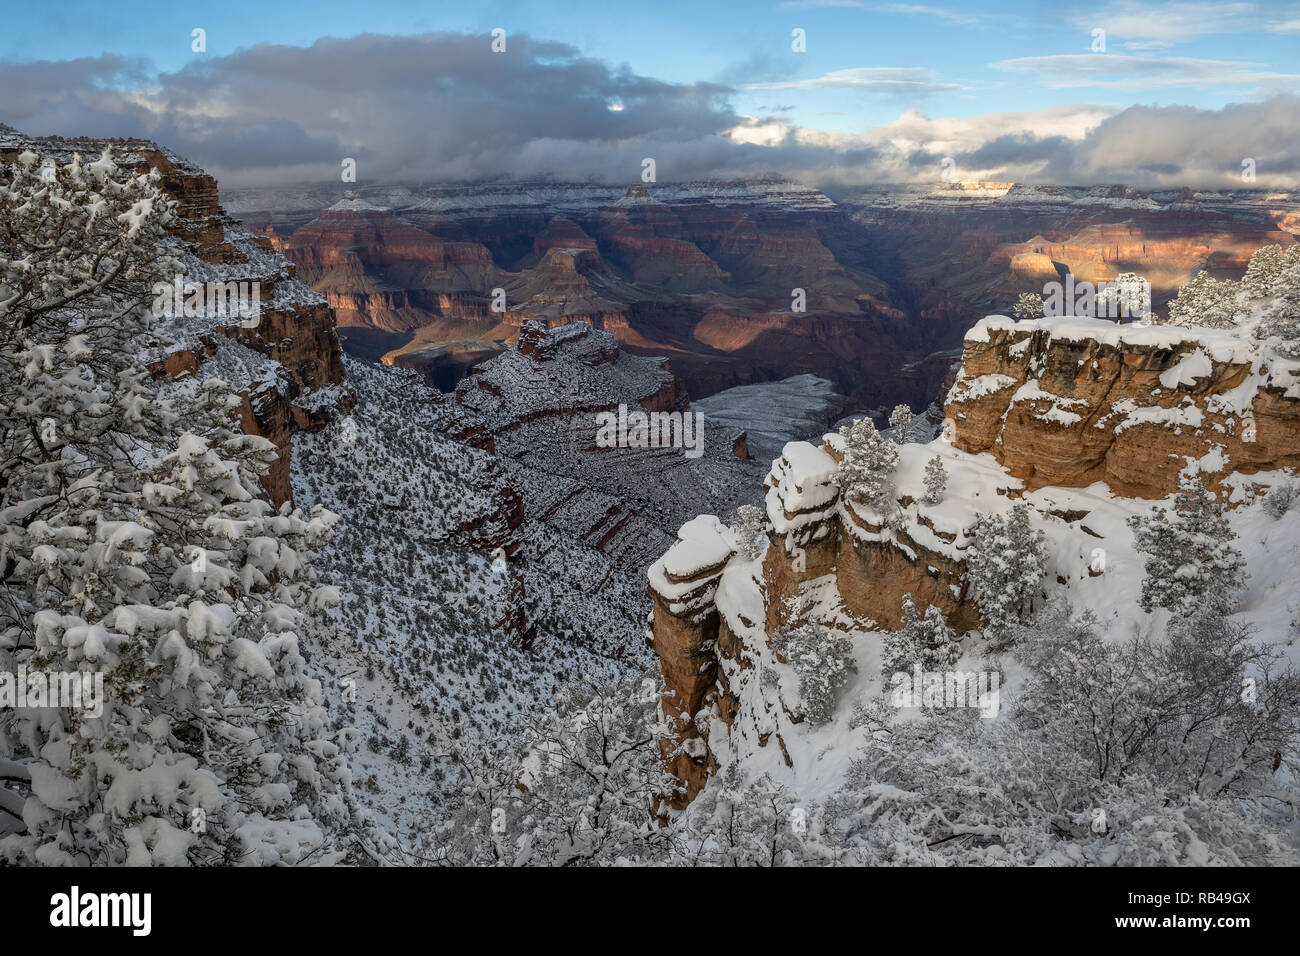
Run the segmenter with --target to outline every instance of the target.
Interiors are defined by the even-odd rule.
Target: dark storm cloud
[[[150,111],[124,98],[118,90],[146,85],[148,78],[147,64],[106,53],[100,57],[54,62],[44,61],[16,64],[0,61],[0,119],[19,129],[93,136],[144,136],[154,126],[154,118]]]
[[[1009,165],[1057,159],[1072,147],[1072,141],[1063,136],[1039,137],[1031,132],[1021,132],[1000,136],[969,152],[960,154],[957,158],[959,165],[976,168],[1003,167]]]
[[[1231,104],[1218,111],[1185,107],[1131,107],[1101,122],[1081,143],[1074,143],[1042,168],[1044,179],[1066,182],[1122,181],[1143,185],[1200,184],[1241,187],[1242,161],[1253,158],[1257,185],[1294,188],[1300,180],[1300,99],[1293,95],[1279,95],[1259,103]]]
[[[71,91],[92,92],[98,85],[143,83],[149,75],[145,64],[114,55],[106,54],[99,57],[54,62],[40,61],[18,64],[0,61],[0,90],[4,91],[5,110],[17,119],[29,116],[51,97],[58,98]]]
[[[938,167],[944,158],[943,154],[933,151],[927,148],[917,148],[909,151],[904,158],[905,163],[909,166],[917,169]]]
[[[190,129],[186,149],[204,157],[204,162],[226,169],[239,169],[251,165],[281,167],[319,160],[320,156],[343,156],[343,145],[339,140],[310,134],[297,123],[282,119],[273,119],[229,131],[218,129],[205,133]],[[164,142],[172,139],[165,123],[153,134]],[[371,159],[370,150],[353,150],[352,154],[360,163]]]
[[[487,36],[430,35],[410,38],[365,35],[344,40],[325,38],[306,48],[263,44],[222,57],[207,57],[152,82],[130,83],[129,64],[115,59],[10,65],[0,68],[0,91],[5,93],[4,118],[12,125],[37,134],[91,132],[113,119],[117,134],[153,135],[197,161],[238,177],[284,169],[332,176],[344,156],[367,162],[359,173],[368,177],[473,178],[552,171],[562,177],[634,178],[649,144],[665,144],[665,154],[709,157],[713,151],[690,144],[716,136],[739,121],[726,103],[726,88],[715,84],[669,84],[583,58],[567,45],[510,35],[505,53],[493,53]]]

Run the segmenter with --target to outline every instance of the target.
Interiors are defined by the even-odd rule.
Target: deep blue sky
[[[193,6],[152,0],[124,5],[74,0],[62,4],[10,4],[0,36],[0,94],[25,86],[25,95],[0,100],[0,119],[33,132],[74,132],[66,124],[87,122],[102,134],[98,91],[149,107],[133,121],[147,132],[176,126],[181,145],[195,141],[192,112],[172,90],[183,85],[190,97],[202,97],[197,71],[211,70],[213,89],[223,86],[222,67],[266,44],[310,47],[325,37],[460,35],[469,50],[487,50],[492,28],[507,30],[507,56],[524,50],[518,38],[564,45],[568,53],[534,51],[532,65],[591,59],[606,73],[595,94],[617,109],[609,94],[627,74],[677,87],[714,83],[726,88],[724,108],[749,124],[739,140],[759,144],[797,128],[805,145],[826,132],[834,149],[845,148],[837,133],[853,137],[919,114],[931,122],[1056,109],[1024,123],[1024,135],[993,123],[990,135],[1079,136],[1086,106],[1108,116],[1133,106],[1185,106],[1214,111],[1300,90],[1300,4],[1103,2],[887,3],[852,0],[761,2],[566,0],[562,2],[226,2]],[[282,153],[306,142],[347,140],[316,120],[289,134],[301,118],[284,108],[276,146]],[[239,122],[245,131],[277,121],[263,110]],[[377,86],[373,108],[400,110],[412,104],[387,100]],[[491,87],[493,62],[485,55],[475,85]],[[191,51],[191,30],[206,29],[207,53]],[[806,30],[806,53],[791,51],[791,30]],[[1094,52],[1094,29],[1105,29],[1105,54]],[[891,134],[874,133],[872,142],[893,141]],[[105,70],[103,55],[121,58]],[[166,90],[165,106],[150,97]],[[347,83],[346,66],[333,80]]]
[[[208,56],[219,56],[260,43],[307,45],[324,36],[349,37],[364,33],[408,35],[436,32],[487,34],[495,27],[572,45],[586,55],[670,82],[716,81],[743,88],[751,83],[819,82],[819,89],[770,89],[742,93],[735,102],[745,112],[790,105],[800,125],[847,129],[884,122],[898,115],[900,102],[953,117],[1079,101],[1125,106],[1135,103],[1177,103],[1213,107],[1273,90],[1300,88],[1300,5],[1235,3],[1046,3],[1038,2],[909,4],[820,0],[773,2],[564,0],[560,2],[289,2],[231,0],[187,10],[185,4],[149,0],[126,5],[76,0],[59,4],[14,4],[6,11],[0,58],[12,61],[65,60],[111,52],[135,58],[160,71],[176,70],[194,59],[190,36],[195,26],[207,30]],[[1094,28],[1107,29],[1107,50],[1118,66],[1088,78],[1069,79],[1068,55],[1092,55]],[[853,74],[835,74],[866,67],[919,70],[897,94],[887,87],[855,85]],[[807,52],[792,53],[790,33],[796,27],[807,31]],[[1005,60],[1048,58],[1015,71]]]

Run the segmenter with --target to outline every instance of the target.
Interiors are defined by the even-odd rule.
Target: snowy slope
[[[507,747],[528,714],[552,708],[562,687],[574,681],[611,682],[642,670],[650,658],[643,639],[646,602],[643,583],[605,555],[542,520],[528,520],[521,529],[506,528],[499,505],[511,489],[510,473],[493,454],[446,437],[463,413],[408,373],[348,358],[345,369],[359,400],[352,416],[323,431],[295,437],[293,469],[295,501],[304,507],[321,502],[340,515],[339,533],[316,561],[323,582],[339,587],[344,601],[333,617],[334,636],[312,650],[311,661],[324,683],[335,720],[358,729],[362,743],[353,769],[369,804],[408,846],[436,815],[443,790],[458,778],[450,756],[461,739],[492,750]],[[538,633],[530,650],[502,636],[495,623],[506,609],[517,578]],[[494,548],[503,541],[522,545],[504,569]],[[347,680],[355,681],[355,702],[348,702]]]
[[[786,442],[817,436],[833,419],[846,401],[829,381],[810,374],[804,374],[777,381],[734,387],[693,402],[692,409],[703,413],[709,421],[745,430],[750,453],[758,460],[767,462],[778,456]]]
[[[981,513],[1002,514],[1021,500],[1032,506],[1034,525],[1047,534],[1049,556],[1042,583],[1049,599],[1065,599],[1078,611],[1091,610],[1105,626],[1107,640],[1122,641],[1141,634],[1162,635],[1170,612],[1145,613],[1138,606],[1146,556],[1136,551],[1126,519],[1154,507],[1152,502],[1114,496],[1103,482],[1080,490],[1050,487],[1021,495],[1021,481],[1007,475],[990,454],[969,455],[938,439],[927,444],[903,445],[896,477],[900,496],[921,496],[923,467],[935,454],[941,457],[950,477],[944,499],[934,507],[915,500],[904,509],[906,536],[932,550],[959,560],[968,545],[975,515]],[[759,694],[737,669],[732,686],[751,687],[752,698],[741,698],[741,714],[728,731],[720,726],[710,737],[710,746],[722,766],[735,762],[747,780],[766,774],[809,802],[826,799],[843,784],[849,766],[866,739],[867,729],[854,726],[854,706],[881,696],[880,655],[882,634],[845,614],[833,575],[804,584],[809,617],[853,638],[858,672],[841,696],[835,720],[821,727],[791,723],[769,706],[771,687]],[[1260,507],[1266,490],[1291,478],[1282,472],[1256,474],[1236,480],[1230,521],[1250,573],[1235,620],[1253,627],[1256,641],[1281,645],[1292,662],[1300,667],[1297,619],[1300,603],[1293,571],[1300,559],[1300,507],[1294,507],[1278,521]],[[767,614],[761,559],[747,563],[734,556],[723,573],[714,602],[734,632],[743,635],[758,667],[769,667],[782,675],[782,687],[795,681],[789,667],[772,658],[764,625]],[[1009,653],[994,653],[975,636],[967,635],[957,670],[982,670],[995,660],[1007,677],[1002,701],[1016,692],[1020,675]],[[822,457],[811,444],[795,443],[784,451],[796,468],[786,480],[809,489],[817,487]],[[865,543],[898,538],[889,526],[873,536],[851,520],[842,525]],[[760,735],[776,730],[792,760],[788,766],[781,748],[758,745]],[[1100,560],[1106,570],[1100,575],[1089,574]]]

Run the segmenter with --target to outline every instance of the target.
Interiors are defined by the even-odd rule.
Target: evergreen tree
[[[1134,531],[1137,550],[1147,554],[1141,601],[1143,610],[1152,611],[1157,607],[1186,611],[1205,602],[1225,612],[1235,605],[1233,594],[1245,585],[1245,563],[1241,554],[1232,544],[1235,536],[1217,500],[1196,477],[1181,480],[1172,510],[1154,506],[1147,515],[1135,515],[1127,522]]]
[[[1287,273],[1300,261],[1300,245],[1294,245],[1285,250],[1274,243],[1262,247],[1253,254],[1241,281],[1241,286],[1250,301],[1265,301],[1277,298],[1294,285]]]
[[[1183,327],[1197,326],[1226,329],[1236,328],[1241,318],[1241,308],[1237,303],[1239,288],[1235,282],[1215,280],[1203,270],[1181,287],[1178,293],[1168,304],[1168,324]]]
[[[753,505],[741,505],[737,509],[730,527],[736,542],[737,552],[744,560],[755,560],[762,555],[765,534],[765,515],[761,509]]]
[[[1046,537],[1042,531],[1032,528],[1031,510],[1026,503],[1018,503],[1004,516],[979,515],[966,556],[966,571],[972,595],[986,621],[986,633],[995,639],[1004,636],[1012,626],[1030,620],[1038,595],[1047,557]]]
[[[136,175],[119,169],[108,152],[89,164],[76,157],[47,181],[39,175],[40,158],[28,151],[0,171],[0,430],[6,440],[0,472],[0,559],[7,599],[0,608],[0,668],[103,678],[102,710],[69,705],[0,710],[0,762],[19,767],[0,794],[0,859],[47,864],[294,863],[337,859],[349,843],[340,835],[358,821],[343,750],[349,739],[329,731],[317,683],[305,671],[298,640],[315,614],[338,596],[314,586],[308,549],[328,535],[333,516],[272,507],[259,482],[275,452],[269,440],[239,433],[234,412],[239,400],[222,381],[196,383],[161,402],[150,387],[144,356],[160,344],[146,307],[154,282],[169,282],[179,266],[161,252],[173,212],[154,172]]]
[[[892,675],[898,672],[910,672],[915,664],[920,664],[923,671],[931,672],[950,669],[961,655],[953,633],[941,611],[932,605],[928,606],[923,617],[918,613],[911,593],[906,593],[902,603],[902,619],[899,629],[888,633],[883,640],[881,675],[886,684]]]
[[[865,416],[840,429],[840,435],[843,439],[843,457],[836,473],[842,493],[874,505],[892,492],[893,486],[890,477],[898,462],[898,445],[880,435],[870,417]]]
[[[1280,520],[1291,508],[1295,501],[1300,498],[1300,484],[1293,481],[1286,481],[1270,490],[1263,502],[1263,508],[1266,514],[1276,520]]]
[[[796,627],[781,629],[772,639],[772,647],[792,667],[800,682],[799,690],[807,717],[813,725],[823,724],[833,719],[840,691],[856,668],[851,639],[834,635],[824,627],[809,622]]]
[[[1259,339],[1278,339],[1273,348],[1290,358],[1300,358],[1300,266],[1290,270],[1291,285],[1266,309],[1254,333]]]
[[[1012,310],[1012,317],[1017,320],[1029,320],[1042,318],[1044,314],[1044,301],[1041,295],[1036,293],[1020,293],[1017,301]]]
[[[910,430],[915,418],[914,414],[909,406],[900,404],[893,409],[889,418],[889,423],[893,431],[893,440],[899,444],[907,443]]]
[[[923,499],[926,504],[937,505],[942,500],[947,482],[947,474],[940,456],[935,455],[928,461],[924,471],[924,482],[926,490]]]
[[[1109,283],[1104,283],[1097,293],[1095,303],[1096,315],[1119,318],[1128,318],[1144,321],[1150,318],[1151,310],[1151,294],[1150,285],[1145,278],[1135,273],[1128,272],[1121,274]]]

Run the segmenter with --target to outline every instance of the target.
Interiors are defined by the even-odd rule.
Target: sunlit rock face
[[[1121,325],[1101,320],[1068,318],[1018,322],[996,317],[983,320],[966,336],[961,374],[947,397],[946,412],[954,445],[971,452],[989,451],[1010,472],[1032,488],[1047,485],[1080,487],[1104,480],[1114,492],[1130,497],[1159,498],[1175,491],[1180,474],[1192,467],[1212,486],[1232,472],[1248,473],[1300,465],[1300,365],[1246,338],[1226,331]]]

